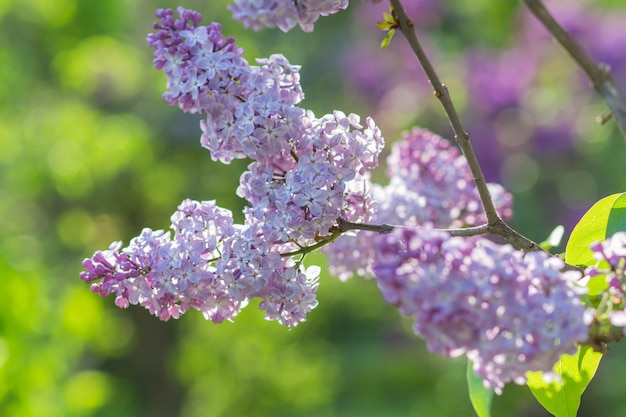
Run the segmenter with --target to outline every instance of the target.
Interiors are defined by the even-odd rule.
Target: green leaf
[[[542,242],[539,245],[541,248],[547,251],[551,250],[551,249],[560,245],[565,229],[562,225],[557,225],[553,230],[547,238]]]
[[[381,48],[384,49],[388,46],[392,38],[395,33],[395,29],[391,29],[383,40],[381,44]]]
[[[603,241],[617,230],[626,230],[625,226],[626,220],[626,193],[620,193],[606,197],[593,205],[582,218],[573,230],[567,245],[565,253],[565,261],[570,264],[577,265],[584,265],[588,266],[596,264],[589,245],[598,241]]]
[[[573,230],[567,245],[565,253],[565,260],[568,264],[589,266],[594,265],[596,261],[589,246],[594,242],[603,241],[618,231],[626,229],[626,193],[619,193],[606,197],[595,204],[585,214]],[[590,279],[587,285],[589,290],[588,295],[593,296],[604,292],[608,287],[604,275],[599,275]]]
[[[553,370],[562,380],[548,383],[544,382],[542,372],[527,372],[527,384],[534,396],[542,406],[556,417],[575,417],[580,404],[580,398],[596,371],[602,355],[587,346],[579,346],[576,355],[563,355],[554,366]]]
[[[377,27],[382,30],[388,30],[396,27],[398,25],[397,24],[391,15],[384,13],[384,20],[382,21],[377,22]]]
[[[612,205],[609,216],[608,221],[606,233],[606,237],[610,237],[615,233],[619,231],[626,231],[626,193],[621,193]]]
[[[491,413],[491,405],[494,392],[493,389],[486,388],[483,384],[483,380],[475,374],[472,368],[472,362],[468,360],[467,373],[467,378],[469,394],[472,405],[478,417],[490,417]]]

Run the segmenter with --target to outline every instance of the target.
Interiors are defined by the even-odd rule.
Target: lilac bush
[[[466,356],[485,386],[500,394],[506,383],[529,384],[528,371],[542,371],[545,380],[560,380],[552,367],[564,354],[578,354],[581,343],[603,349],[606,335],[597,333],[598,322],[604,319],[608,327],[626,328],[624,265],[626,261],[626,234],[620,231],[604,242],[592,243],[586,230],[571,238],[572,246],[590,248],[597,264],[571,265],[504,224],[512,215],[512,196],[499,184],[487,184],[465,131],[461,131],[446,90],[435,84],[432,72],[426,72],[452,123],[461,151],[443,138],[421,127],[411,130],[392,146],[387,161],[387,185],[377,184],[370,179],[384,145],[383,135],[373,120],[337,110],[320,117],[299,105],[303,99],[298,67],[279,54],[249,64],[233,38],[224,36],[218,23],[202,26],[200,13],[179,7],[177,19],[172,10],[158,10],[154,31],[146,39],[154,51],[154,66],[168,77],[163,100],[186,112],[202,114],[200,144],[210,152],[212,159],[226,163],[246,157],[250,162],[235,193],[247,201],[242,224],[236,224],[230,211],[216,205],[215,201],[183,201],[171,218],[171,231],[145,229],[125,247],[119,242],[85,260],[80,278],[91,286],[92,291],[103,296],[114,294],[117,307],[139,304],[161,320],[176,319],[193,307],[214,323],[232,320],[253,299],[259,299],[266,318],[290,327],[297,326],[318,303],[316,297],[320,268],[303,266],[306,254],[323,247],[333,274],[344,280],[355,274],[375,278],[385,300],[414,321],[414,331],[424,338],[430,351],[449,357]],[[287,31],[297,25],[310,32],[317,18],[347,7],[347,0],[237,1],[231,7],[234,17],[255,30],[268,26]],[[487,110],[516,105],[520,90],[497,80],[486,84],[495,91],[478,105]],[[423,68],[429,66],[407,31],[410,26],[397,0],[391,1],[395,8],[385,16],[385,31],[403,30]],[[607,290],[602,300],[586,286],[591,277],[606,276]],[[605,237],[619,213],[612,206],[603,211]],[[517,245],[495,243],[483,236],[492,233]],[[438,7],[431,2],[419,2],[420,7]]]

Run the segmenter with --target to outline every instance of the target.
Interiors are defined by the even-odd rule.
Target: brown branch
[[[626,138],[626,108],[613,79],[607,66],[603,64],[597,64],[580,46],[567,31],[565,31],[549,12],[540,0],[520,0],[538,20],[552,35],[574,60],[591,81],[594,88],[606,102],[618,127],[622,134]],[[608,120],[607,116],[602,118]]]
[[[475,183],[479,193],[487,219],[489,223],[497,223],[501,221],[496,211],[485,181],[484,175],[481,169],[469,138],[469,134],[465,130],[459,117],[448,90],[444,83],[440,79],[438,75],[424,51],[418,39],[413,26],[413,22],[409,19],[401,3],[399,0],[390,0],[400,29],[407,40],[431,85],[434,90],[434,95],[438,98],[442,105],[451,125],[455,135],[455,139],[461,149],[467,160]]]
[[[402,5],[400,0],[390,0],[398,26],[408,42],[434,90],[434,94],[440,101],[454,131],[456,140],[468,163],[482,203],[487,219],[487,233],[497,234],[524,251],[542,250],[537,244],[508,226],[498,215],[486,184],[485,178],[469,138],[469,134],[465,131],[447,88],[438,75],[424,51],[418,39],[412,22],[408,17]]]

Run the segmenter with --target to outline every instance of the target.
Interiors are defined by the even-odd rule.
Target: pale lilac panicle
[[[313,32],[314,24],[320,16],[328,16],[348,7],[348,0],[236,0],[228,7],[233,13],[233,19],[243,22],[244,26],[258,31],[264,28],[272,28],[277,27],[286,33],[298,24],[306,32]]]
[[[499,245],[482,238],[451,237],[446,233],[426,226],[418,229],[398,229],[378,240],[378,259],[373,267],[384,298],[406,315],[415,319],[414,330],[425,339],[430,350],[448,357],[466,355],[473,363],[474,372],[484,379],[485,385],[494,388],[499,394],[507,382],[525,383],[527,371],[551,372],[552,366],[562,354],[573,354],[576,350],[576,343],[586,340],[588,329],[584,322],[585,307],[581,304],[580,294],[585,290],[575,282],[581,278],[579,272],[561,273],[564,262],[543,252],[522,253],[509,245]]]
[[[208,26],[198,26],[202,16],[199,13],[179,7],[178,12],[180,19],[174,20],[172,9],[157,9],[156,16],[161,20],[152,26],[157,32],[148,35],[147,40],[149,45],[154,48],[154,67],[165,72],[168,78],[167,86],[168,90],[163,96],[170,105],[178,105],[182,110],[193,113],[198,112],[205,113],[214,103],[214,96],[219,96],[223,101],[234,100],[245,88],[240,82],[246,75],[249,70],[247,62],[242,58],[243,50],[235,46],[233,38],[225,38],[221,33],[221,25],[214,23]]]
[[[390,154],[387,159],[387,175],[390,179],[389,184],[383,187],[375,184],[366,184],[372,199],[376,203],[370,207],[370,222],[374,224],[386,224],[406,226],[417,226],[425,224],[431,224],[438,228],[448,228],[478,225],[486,221],[479,196],[464,156],[446,140],[428,130],[416,128],[404,134],[401,140],[393,144]],[[360,231],[351,235],[342,236],[324,250],[328,258],[331,273],[345,280],[353,274],[368,276],[372,276],[371,264],[376,259],[373,242],[380,238],[376,232]],[[501,185],[489,183],[488,187],[498,213],[504,218],[510,218],[512,213],[512,197]]]
[[[346,220],[355,221],[359,208],[351,208],[354,203],[361,204],[358,196],[362,191],[347,187],[357,176],[362,177],[368,169],[375,167],[378,162],[378,155],[385,144],[380,131],[368,117],[364,126],[355,114],[346,115],[338,111],[318,119],[308,110],[303,121],[303,135],[294,139],[289,152],[276,153],[251,163],[241,177],[237,193],[251,204],[247,213],[261,223],[265,237],[271,241],[300,241],[303,245],[308,240],[328,234],[330,228],[335,225],[338,217],[343,216]]]
[[[144,229],[140,236],[133,238],[128,247],[122,248],[121,242],[116,242],[106,251],[99,251],[92,257],[83,262],[86,271],[81,274],[81,279],[92,284],[91,290],[103,296],[116,294],[116,305],[124,308],[131,304],[139,304],[161,319],[177,318],[190,308],[199,309],[209,319],[218,322],[233,318],[248,300],[234,300],[229,296],[228,289],[215,273],[215,264],[224,236],[233,233],[232,214],[227,210],[217,207],[213,201],[203,202],[184,200],[172,217],[173,239],[169,233]]]
[[[595,265],[587,268],[586,275],[593,277],[600,275],[604,275],[609,286],[609,291],[611,295],[612,305],[609,315],[609,321],[614,326],[623,328],[623,332],[626,336],[626,232],[620,231],[614,234],[603,242],[597,242],[591,245],[591,249],[594,257],[597,261]]]
[[[316,293],[319,270],[305,268],[291,259],[279,254],[295,248],[287,245],[274,245],[265,239],[258,224],[235,225],[230,211],[216,206],[214,201],[200,202],[186,199],[172,216],[173,239],[169,233],[144,229],[140,236],[133,238],[128,247],[122,248],[121,242],[114,242],[107,251],[99,251],[82,263],[85,269],[79,277],[91,286],[92,291],[103,296],[116,294],[116,306],[125,308],[132,304],[139,304],[164,321],[178,317],[191,308],[201,311],[206,319],[218,323],[233,319],[252,298],[260,298],[267,319],[276,320],[287,326],[294,326],[306,319],[306,314],[317,305]]]
[[[295,105],[305,98],[299,83],[299,66],[290,64],[284,56],[278,54],[256,61],[260,64],[254,67],[242,58],[243,50],[237,47],[233,38],[224,38],[219,24],[213,23],[208,26],[198,26],[201,16],[196,12],[179,8],[180,19],[174,20],[172,10],[160,10],[155,14],[162,21],[153,25],[158,31],[148,36],[148,42],[155,50],[154,67],[164,71],[168,79],[165,100],[172,105],[177,105],[184,111],[205,114],[207,118],[201,122],[202,133],[201,144],[212,152],[212,158],[227,163],[236,158],[248,157],[256,159],[284,151],[288,151],[291,138],[301,136],[300,120],[304,111]]]
[[[244,210],[245,224],[234,225],[230,211],[217,207],[214,202],[183,201],[171,218],[173,234],[147,229],[125,248],[118,243],[86,260],[81,278],[92,285],[93,290],[101,295],[116,294],[116,304],[121,307],[138,303],[163,320],[177,318],[191,307],[200,310],[206,318],[216,322],[233,319],[251,299],[259,297],[267,318],[291,327],[305,320],[307,313],[317,305],[316,296],[318,271],[314,268],[305,269],[300,261],[289,255],[332,234],[340,216],[353,222],[366,216],[367,198],[363,190],[351,184],[377,165],[384,141],[380,131],[369,117],[363,124],[359,116],[336,111],[320,118],[296,105],[304,98],[299,82],[299,67],[292,65],[281,54],[257,61],[258,66],[249,66],[231,38],[225,39],[218,24],[199,26],[200,14],[179,7],[176,21],[171,10],[157,10],[156,33],[148,36],[148,43],[155,48],[155,67],[164,71],[169,79],[165,99],[186,111],[204,113],[201,143],[211,151],[213,159],[228,162],[234,158],[250,157],[253,161],[241,177],[238,194],[251,204]]]

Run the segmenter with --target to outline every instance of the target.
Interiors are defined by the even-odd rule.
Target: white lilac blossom
[[[452,237],[447,233],[426,226],[421,228],[400,228],[378,240],[378,259],[373,267],[380,288],[386,301],[397,307],[401,313],[415,319],[414,330],[424,338],[430,351],[449,357],[465,355],[472,361],[475,373],[484,379],[485,386],[494,388],[499,394],[507,382],[525,384],[527,371],[542,371],[549,374],[554,364],[562,354],[573,354],[576,350],[576,343],[586,340],[588,330],[583,318],[586,310],[579,298],[584,289],[576,283],[582,275],[576,271],[561,273],[564,262],[543,252],[522,253],[509,245],[498,245],[483,238]]]
[[[257,31],[264,28],[272,28],[277,27],[286,33],[298,24],[306,32],[313,32],[314,24],[320,16],[326,16],[347,8],[349,0],[235,0],[233,4],[229,6],[233,13],[233,19],[243,22],[244,26]]]
[[[589,277],[605,276],[606,282],[609,286],[610,302],[611,306],[608,315],[609,322],[614,326],[622,328],[622,333],[626,335],[626,240],[626,232],[621,231],[614,234],[603,242],[597,242],[591,245],[591,249],[595,260],[597,261],[595,265],[587,268],[586,273]]]
[[[445,139],[425,129],[416,128],[404,134],[401,140],[393,144],[390,154],[387,159],[387,175],[390,180],[389,184],[383,187],[376,184],[371,184],[367,178],[363,179],[360,187],[368,190],[370,200],[369,217],[367,221],[371,223],[410,226],[416,226],[429,223],[438,228],[447,228],[479,225],[486,221],[482,208],[482,204],[465,157]],[[343,279],[347,279],[354,274],[372,276],[371,265],[375,258],[374,241],[381,237],[376,232],[360,231],[350,235],[342,236],[325,249],[329,261],[331,273]],[[500,216],[506,219],[511,217],[512,197],[500,184],[489,183],[488,187],[496,209]]]

